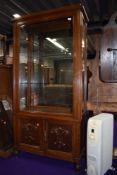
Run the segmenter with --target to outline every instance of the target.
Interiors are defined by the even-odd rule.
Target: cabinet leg
[[[13,152],[16,156],[18,156],[20,152],[16,147]]]
[[[80,164],[79,163],[75,163],[75,171],[79,172],[80,170]]]
[[[80,169],[80,158],[75,158],[74,163],[75,172],[76,171],[78,171],[79,173]]]

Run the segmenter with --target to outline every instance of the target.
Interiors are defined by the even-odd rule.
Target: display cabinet
[[[78,4],[75,5],[67,6],[47,11],[36,13],[26,16],[20,18],[14,22],[14,89],[13,93],[14,119],[14,129],[15,145],[17,149],[57,158],[78,162],[80,155],[80,126],[83,112],[86,110],[85,105],[85,93],[84,89],[86,80],[85,72],[86,56],[86,15],[82,7]]]

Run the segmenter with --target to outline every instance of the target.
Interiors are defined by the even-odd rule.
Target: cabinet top
[[[76,11],[82,11],[86,20],[87,21],[88,21],[88,17],[84,7],[79,3],[78,4],[68,5],[66,5],[62,7],[52,9],[48,10],[47,10],[36,12],[30,13],[32,14],[25,15],[17,19],[14,19],[14,22],[18,23],[19,25],[25,23],[31,22],[42,21],[52,19],[57,19],[55,18],[59,17],[57,18],[70,15],[74,15]]]

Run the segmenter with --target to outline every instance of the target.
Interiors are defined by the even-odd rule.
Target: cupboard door
[[[18,87],[19,89],[19,110],[22,111],[29,110],[33,111],[50,112],[56,112],[61,113],[61,108],[63,108],[64,113],[72,113],[73,88],[73,63],[74,65],[73,56],[73,20],[72,16],[63,17],[58,19],[48,21],[32,23],[33,24],[27,24],[22,27],[22,24],[20,27],[20,31],[19,40],[20,44],[19,53],[19,75],[18,79],[19,83]],[[58,110],[55,109],[57,106]],[[68,18],[69,17],[69,21]]]
[[[58,121],[55,120],[51,121],[53,120],[48,120],[47,123],[47,144],[48,150],[52,150],[64,152],[68,153],[72,152],[72,141],[73,133],[72,124],[68,122]]]
[[[32,147],[39,149],[41,149],[42,144],[42,140],[43,126],[43,121],[37,118],[32,118],[34,117],[27,118],[23,117],[19,119],[19,141],[20,145],[28,148],[28,147],[32,148],[30,147],[34,148]]]

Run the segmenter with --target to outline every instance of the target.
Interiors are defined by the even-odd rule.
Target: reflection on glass
[[[19,81],[20,93],[20,110],[30,110],[47,111],[51,109],[56,109],[60,107],[63,111],[67,111],[71,112],[72,106],[72,81],[73,81],[72,77],[73,71],[72,66],[73,62],[72,57],[72,22],[71,17],[69,21],[66,17],[65,19],[59,19],[55,21],[43,22],[38,24],[34,24],[21,27],[20,50],[20,77]],[[61,110],[54,110],[57,112],[61,112]]]

